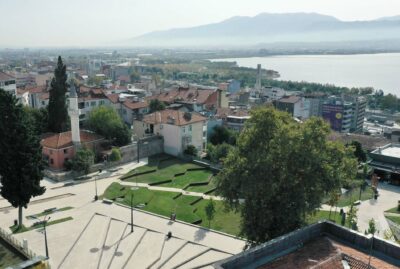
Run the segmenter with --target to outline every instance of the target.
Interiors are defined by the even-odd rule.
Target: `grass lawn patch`
[[[195,183],[208,182],[208,178],[212,175],[212,172],[208,170],[198,170],[196,171],[187,171],[185,175],[178,176],[174,178],[173,178],[172,182],[160,185],[160,186],[167,187],[179,188],[181,189],[191,183]]]
[[[188,187],[186,190],[186,191],[193,192],[197,192],[204,193],[216,188],[217,184],[216,183],[216,178],[214,177],[212,177],[208,185],[192,186]],[[214,192],[210,193],[207,194],[212,195],[213,195]]]
[[[74,208],[72,207],[68,206],[70,207],[65,207],[58,209],[53,210],[55,211],[50,211],[48,212],[44,211],[38,214],[37,214],[26,216],[26,218],[39,217],[40,217],[56,213],[56,212],[60,212],[72,209]]]
[[[358,187],[345,193],[340,196],[337,206],[340,207],[350,206],[353,201],[353,203],[358,200],[359,200],[360,192],[360,188]],[[364,191],[362,192],[361,197],[361,201],[363,201],[368,200],[373,198],[373,192],[371,187],[366,187]]]
[[[163,157],[156,157],[160,159],[156,165],[155,161],[154,161],[148,165],[140,167],[136,169],[129,172],[124,178],[129,175],[132,175],[132,177],[127,178],[126,181],[133,182],[147,183],[150,184],[163,181],[168,180],[174,179],[175,174],[183,173],[187,171],[187,169],[192,168],[201,168],[198,165],[191,163],[186,162],[171,156],[165,157],[169,155],[163,155]],[[154,172],[135,176],[134,174],[138,172],[142,172],[151,170],[158,169]]]
[[[400,225],[400,216],[387,216],[385,217],[392,221],[399,225]]]
[[[44,227],[45,226],[41,223],[36,223],[38,224],[35,224],[30,227],[24,227],[26,226],[19,227],[18,225],[16,226],[14,225],[10,227],[11,230],[13,234],[21,233]],[[71,217],[68,217],[64,218],[58,219],[51,221],[49,221],[46,226],[54,225],[60,223],[68,221],[74,219]]]
[[[395,213],[400,214],[400,210],[399,212],[398,207],[397,207],[390,209],[384,212],[391,213]]]
[[[321,220],[329,220],[336,223],[340,225],[341,221],[341,216],[338,211],[337,213],[336,211],[336,215],[334,211],[331,212],[330,217],[329,216],[329,211],[325,211],[323,210],[315,212],[315,214],[310,214],[312,215],[307,216],[306,220],[307,224],[310,224],[315,223]]]
[[[189,205],[200,197],[182,195],[175,199],[178,193],[176,192],[154,191],[143,188],[133,190],[118,183],[112,183],[105,191],[104,196],[106,199],[110,199],[124,195],[124,199],[116,201],[130,207],[131,201],[131,196],[133,193],[133,205],[136,206],[140,204],[146,205],[140,209],[168,217],[175,212],[178,220],[184,221],[190,223],[201,221],[201,226],[208,227],[208,222],[205,213],[205,207],[208,201],[209,200],[202,200],[193,205]],[[236,213],[227,211],[226,212],[222,201],[214,201],[216,206],[216,212],[214,220],[211,223],[211,228],[217,230],[235,235],[239,235],[240,215]]]

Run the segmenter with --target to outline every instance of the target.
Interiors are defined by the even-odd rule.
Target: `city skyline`
[[[101,0],[96,2],[71,0],[66,4],[59,1],[42,0],[38,1],[28,0],[18,0],[14,1],[4,0],[0,2],[0,10],[8,10],[2,15],[4,23],[0,24],[0,33],[2,37],[0,41],[0,47],[61,47],[72,46],[76,47],[112,45],[149,32],[174,28],[188,27],[219,22],[234,16],[254,16],[264,12],[273,13],[313,12],[333,16],[341,20],[370,20],[382,17],[399,15],[400,3],[394,0],[379,1],[375,0],[363,1],[358,0],[348,1],[341,0],[321,3],[321,1],[309,0],[296,1],[292,0],[280,1],[275,0],[269,1],[251,0],[244,2],[234,2],[225,0],[216,2],[210,0],[185,2],[181,0],[164,1],[154,0],[144,2],[124,0],[112,1]]]

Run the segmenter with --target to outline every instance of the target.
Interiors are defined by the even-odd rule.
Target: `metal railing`
[[[25,248],[22,243],[18,240],[10,233],[9,233],[2,228],[0,226],[0,237],[9,244],[17,251],[27,258],[28,259],[33,259],[31,258],[38,256],[33,251],[28,248]]]

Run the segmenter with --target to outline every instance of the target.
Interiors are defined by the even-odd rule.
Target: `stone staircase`
[[[181,269],[190,268],[213,268],[209,266],[217,261],[232,256],[230,254],[213,249],[196,243],[173,237],[167,239],[165,234],[141,227],[135,226],[132,234],[130,224],[114,219],[96,213],[89,221],[61,263],[57,268],[75,268],[78,258],[82,258],[82,264],[84,268],[105,269],[135,268],[140,269],[170,269],[177,268]]]

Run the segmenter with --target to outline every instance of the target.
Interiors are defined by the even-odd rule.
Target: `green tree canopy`
[[[94,154],[90,149],[84,148],[80,148],[76,153],[72,161],[72,169],[75,171],[79,172],[83,172],[87,175],[90,171],[90,167],[94,164]]]
[[[339,188],[343,179],[348,178],[354,178],[357,170],[357,163],[353,156],[352,148],[346,148],[342,143],[327,141],[330,130],[329,126],[320,118],[313,118],[302,124],[295,122],[288,113],[276,111],[272,108],[258,108],[251,112],[251,118],[246,122],[246,126],[238,138],[237,147],[230,151],[224,163],[224,167],[218,176],[218,194],[224,197],[229,206],[240,211],[242,218],[242,232],[251,242],[259,243],[264,242],[298,228],[305,224],[305,217],[320,207],[322,200],[331,190]],[[244,199],[243,204],[239,203],[240,199]]]
[[[238,134],[234,131],[229,129],[224,126],[220,126],[218,125],[213,128],[213,132],[211,136],[210,137],[210,142],[214,145],[223,144],[221,143],[226,143],[231,145],[235,145],[236,143],[236,139]]]
[[[107,139],[111,140],[115,145],[122,146],[131,143],[131,133],[118,114],[112,107],[100,106],[95,108],[90,112],[88,122],[88,128],[93,131],[103,136]]]
[[[39,137],[32,126],[28,116],[23,108],[14,96],[0,89],[0,180],[1,184],[0,193],[4,198],[10,202],[13,207],[19,208],[19,225],[22,225],[22,208],[27,206],[31,198],[45,193],[45,188],[39,185],[43,176],[42,172],[43,168],[42,154],[42,150]]]
[[[40,135],[48,131],[48,120],[49,114],[48,116],[48,111],[46,108],[42,108],[38,109],[26,106],[24,106],[24,109],[27,116],[28,117],[32,127],[37,135]]]
[[[207,149],[207,155],[210,160],[215,163],[218,163],[227,157],[229,151],[233,149],[233,146],[228,144],[224,142],[225,143],[219,144],[214,146],[212,143],[208,144]]]
[[[211,222],[213,219],[215,215],[216,210],[215,208],[215,204],[212,199],[210,199],[205,208],[205,211],[207,219],[209,222],[209,228],[211,224]]]
[[[122,156],[121,157],[121,152],[119,148],[113,148],[109,159],[110,159],[111,162],[113,162],[121,160]]]
[[[160,111],[165,109],[165,103],[157,99],[152,99],[154,100],[151,100],[149,104],[150,110],[150,112]]]
[[[48,111],[49,119],[48,126],[50,131],[58,133],[65,131],[69,128],[69,120],[66,101],[66,95],[68,87],[67,82],[66,67],[63,63],[61,56],[59,56],[57,66],[54,72],[54,76],[51,82],[51,87],[49,93],[49,102]]]
[[[354,155],[358,160],[360,162],[366,162],[367,160],[367,156],[365,152],[362,147],[361,143],[357,141],[353,141],[348,145],[354,147]]]

